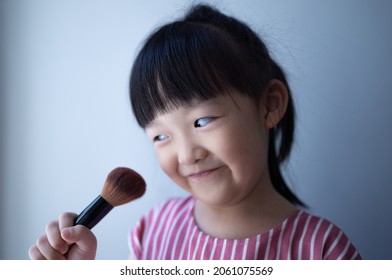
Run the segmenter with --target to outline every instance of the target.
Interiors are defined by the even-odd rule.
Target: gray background
[[[144,133],[135,123],[129,106],[127,91],[130,68],[140,42],[153,28],[182,14],[191,1],[118,1],[103,1],[1,0],[0,5],[1,35],[0,126],[0,184],[0,259],[26,259],[28,248],[44,230],[45,225],[64,211],[79,212],[98,195],[108,172],[118,166],[130,166],[143,175],[148,184],[147,194],[136,202],[116,208],[94,230],[99,241],[97,259],[127,259],[127,231],[145,211],[166,197],[185,194],[170,182],[160,170],[151,145]],[[390,216],[392,212],[391,132],[392,78],[391,1],[339,1],[283,0],[277,1],[231,0],[213,2],[224,11],[246,21],[261,34],[275,57],[287,72],[293,91],[298,113],[298,126],[296,142],[291,159],[286,169],[286,175],[295,192],[310,206],[310,210],[333,221],[345,231],[365,259],[392,259],[392,228]]]

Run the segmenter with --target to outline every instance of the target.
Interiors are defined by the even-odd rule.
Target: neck
[[[194,212],[196,222],[202,231],[208,234],[216,237],[234,239],[242,239],[266,232],[280,224],[287,218],[295,212],[295,207],[279,194],[275,190],[271,184],[256,188],[244,199],[237,203],[223,206],[209,205],[197,199]]]

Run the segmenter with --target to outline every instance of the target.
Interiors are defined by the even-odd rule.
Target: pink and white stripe
[[[285,220],[282,224],[264,233],[244,239],[222,239],[207,235],[198,228],[193,217],[194,198],[188,197],[186,198],[174,198],[167,201],[154,208],[141,219],[131,231],[129,235],[129,242],[131,253],[138,259],[251,259],[361,259],[360,255],[344,233],[337,226],[325,219],[316,216],[302,210],[298,211],[293,215]]]

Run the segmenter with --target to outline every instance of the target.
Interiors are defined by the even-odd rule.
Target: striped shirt
[[[137,259],[151,260],[194,259],[210,259],[217,260],[240,259],[244,260],[261,259],[361,259],[360,255],[344,233],[335,225],[329,221],[311,214],[303,210],[298,210],[276,227],[264,233],[244,239],[226,239],[214,237],[206,234],[199,229],[193,217],[193,208],[196,201],[192,196],[185,198],[172,198],[157,206],[141,218],[137,224],[131,230],[129,234],[129,245],[132,255]]]

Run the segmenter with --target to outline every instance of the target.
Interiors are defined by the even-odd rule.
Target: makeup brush
[[[99,196],[87,206],[75,219],[74,225],[83,225],[90,229],[94,227],[99,222],[115,207],[124,204],[141,197],[145,193],[146,185],[144,179],[136,172],[130,168],[122,167],[117,167],[109,173]]]

